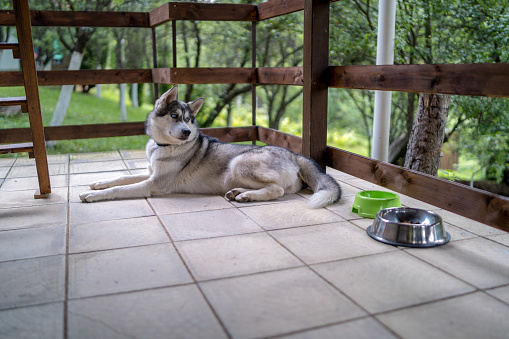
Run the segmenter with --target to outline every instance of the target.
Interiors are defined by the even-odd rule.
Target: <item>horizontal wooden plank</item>
[[[509,198],[446,180],[394,165],[358,155],[331,147],[327,147],[329,166],[338,170],[397,192],[431,204],[452,212],[509,232]]]
[[[298,85],[303,85],[303,72],[302,67],[289,67],[287,68],[160,68],[152,70],[152,78],[155,83],[168,84],[217,84],[240,83],[263,84]]]
[[[273,129],[257,126],[258,132],[258,139],[259,141],[267,144],[286,148],[298,154],[302,154],[302,139],[299,137],[284,133]]]
[[[13,55],[13,58],[19,59],[20,57],[19,43],[14,43],[2,42],[4,43],[0,43],[0,50],[11,50]]]
[[[465,95],[504,97],[509,97],[509,64],[462,64],[460,65],[404,65],[382,66],[330,66],[330,87],[357,89],[384,90],[424,93],[439,93]],[[105,70],[51,71],[38,71],[39,86],[81,84],[141,83],[188,84],[216,84],[239,83],[264,84],[297,85],[303,85],[303,72],[302,67],[289,67],[285,68],[172,68]],[[13,86],[23,86],[23,78],[21,72],[2,72],[0,79],[0,87]]]
[[[50,71],[37,71],[38,82],[39,86],[69,85],[77,84],[81,85],[104,84],[135,83],[152,83],[152,73],[150,69],[119,69],[115,70],[80,70],[70,71],[66,70]],[[2,72],[0,79],[0,87],[17,86],[23,86],[23,77],[21,72]]]
[[[27,152],[33,152],[33,144],[34,143],[31,142],[27,143],[10,144],[6,145],[0,145],[0,154],[16,153]]]
[[[304,10],[304,0],[269,0],[271,1],[264,2],[258,5],[258,20],[261,21],[280,16]],[[339,0],[331,0],[330,3],[335,2]]]
[[[26,97],[22,96],[24,97],[4,97],[0,98],[0,106],[15,106],[19,105],[26,104]]]
[[[22,86],[24,86],[24,80],[22,72],[18,71],[2,71],[0,74],[0,87]]]
[[[271,1],[264,2],[258,5],[258,20],[260,21],[287,14],[303,10],[304,8],[304,0],[269,0]]]
[[[114,123],[60,126],[48,126],[44,128],[46,141],[57,140],[68,140],[98,138],[107,137],[128,136],[145,135],[145,129],[144,122],[128,122],[124,123]],[[203,133],[219,139],[224,142],[232,142],[255,141],[257,137],[257,130],[255,126],[242,127],[208,128],[201,129]],[[30,128],[16,128],[12,129],[2,129],[0,135],[0,143],[17,143],[31,141],[32,138]]]
[[[48,11],[30,10],[32,26],[45,26],[68,27],[142,27],[149,28],[149,14],[142,12],[85,11]],[[14,12],[11,10],[0,10],[0,26],[15,26]]]
[[[21,97],[6,97],[0,98],[0,106],[21,106],[21,110],[24,114],[28,112],[28,107],[27,100],[25,96]]]
[[[119,136],[132,136],[145,134],[144,122],[127,122],[123,123],[114,123],[96,124],[78,125],[56,126],[48,126],[44,127],[45,137],[45,141],[60,140],[65,140],[84,139]],[[32,137],[30,128],[15,128],[11,129],[2,129],[0,135],[0,143],[14,143],[30,141]]]
[[[211,128],[201,128],[202,133],[207,135],[218,139],[223,142],[227,142],[229,143],[234,142],[257,141],[257,130],[256,126],[249,126],[245,127],[233,127]]]
[[[270,0],[259,5],[241,4],[174,2],[167,3],[148,12],[119,12],[97,11],[58,11],[30,10],[32,26],[86,27],[153,27],[171,20],[193,20],[216,21],[260,21],[303,10],[304,6],[304,0]],[[15,26],[13,10],[0,10],[0,26]]]
[[[296,85],[303,86],[303,67],[275,67],[273,68],[257,68],[257,74],[258,84],[269,84],[292,85]]]
[[[150,25],[153,27],[172,20],[191,20],[214,21],[257,21],[257,5],[241,4],[204,3],[169,2],[149,12],[150,20]]]
[[[0,26],[14,26],[16,25],[15,22],[14,10],[0,10]]]
[[[434,65],[426,64],[418,65],[340,66],[329,67],[330,73],[330,87],[357,89],[380,90],[423,93],[441,93],[446,94],[503,97],[509,97],[509,64],[497,63],[495,64],[438,64]]]
[[[15,49],[19,49],[19,44],[17,43],[1,42],[0,45],[0,50],[6,50],[11,49],[9,50]]]
[[[154,83],[169,84],[218,84],[241,83],[254,83],[256,79],[255,69],[251,68],[160,68],[152,70],[152,78]]]

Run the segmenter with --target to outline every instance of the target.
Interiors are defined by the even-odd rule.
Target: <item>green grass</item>
[[[103,98],[97,98],[92,90],[88,95],[77,91],[73,93],[68,111],[64,120],[64,125],[73,125],[120,122],[120,112],[118,100],[118,87],[113,85],[102,85]],[[148,136],[133,136],[129,137],[120,137],[58,141],[56,146],[48,148],[47,153],[51,154],[93,152],[124,149],[143,149],[148,139]],[[39,87],[43,124],[48,127],[60,93],[60,86],[56,87]],[[128,100],[127,105],[127,121],[144,121],[148,113],[153,109],[152,105],[144,104],[139,108],[133,108]],[[29,127],[28,118],[24,113],[16,116],[6,117],[0,117],[0,125],[4,128],[12,128]],[[0,97],[23,96],[25,90],[21,87],[5,87],[0,89]]]
[[[457,165],[455,170],[444,170],[440,169],[438,172],[438,177],[446,179],[453,181],[459,180],[466,181],[470,181],[474,173],[474,181],[485,180],[485,171],[483,170],[479,171],[479,167],[476,160],[469,158],[465,156],[460,156],[459,160],[459,164]]]

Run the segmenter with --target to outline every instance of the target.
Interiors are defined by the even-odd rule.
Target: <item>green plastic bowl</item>
[[[362,217],[374,219],[379,211],[383,209],[394,207],[401,207],[401,203],[399,195],[390,192],[380,191],[361,191],[356,194],[353,206],[352,207],[352,212],[356,213]]]

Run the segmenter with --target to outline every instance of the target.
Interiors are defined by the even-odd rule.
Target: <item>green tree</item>
[[[257,67],[290,67],[302,65],[303,57],[303,13],[295,13],[290,15],[279,17],[260,23],[257,32]],[[281,120],[285,115],[289,106],[296,100],[300,98],[303,91],[302,87],[292,86],[268,85],[258,86],[261,90],[259,94],[264,109],[267,115],[269,126],[270,128],[279,129]]]
[[[409,0],[397,2],[395,64],[508,62],[509,30],[508,0],[500,1]],[[340,6],[334,4],[331,8],[331,65],[374,64],[374,56],[376,43],[377,1],[355,0],[351,2],[342,2]],[[496,139],[497,149],[507,144],[507,133],[502,133],[503,124],[495,123],[496,119],[482,119],[483,115],[496,116],[503,121],[508,120],[507,99],[461,97],[453,97],[451,105],[445,139],[450,141],[453,134],[461,135],[461,146],[465,152],[474,152],[476,142],[482,133],[492,141]],[[393,109],[391,115],[391,161],[402,164],[408,140],[415,118],[417,94],[394,92],[393,97]],[[351,91],[357,102],[351,100],[350,105],[340,106],[354,108],[361,111],[362,121],[371,124],[372,108],[364,104],[357,91]],[[500,178],[501,168],[505,168],[503,156],[492,157],[498,178]],[[349,111],[330,112],[330,118],[335,119],[335,115],[348,115]],[[363,129],[356,128],[369,139],[371,127]],[[342,96],[343,101],[349,97]],[[373,99],[367,98],[369,103]]]

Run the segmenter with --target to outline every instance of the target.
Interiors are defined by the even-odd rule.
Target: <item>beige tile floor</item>
[[[426,249],[413,249],[386,245],[373,240],[364,232],[373,220],[360,218],[350,211],[354,196],[360,190],[380,187],[334,170],[327,170],[343,185],[344,197],[339,203],[324,209],[313,210],[306,207],[307,191],[267,203],[232,203],[219,196],[177,194],[163,197],[83,204],[78,197],[89,182],[139,170],[146,166],[142,150],[49,156],[53,192],[47,200],[32,200],[37,182],[33,160],[22,158],[0,160],[0,338],[330,338],[509,338],[509,234],[402,195],[403,205],[436,210],[443,218],[453,240],[445,246]]]

